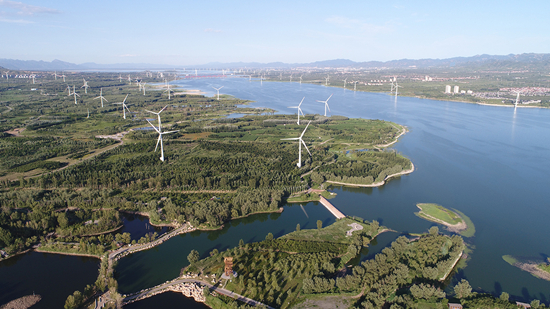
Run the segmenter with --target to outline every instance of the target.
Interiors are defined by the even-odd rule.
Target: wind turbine
[[[68,84],[67,87],[68,95],[66,96],[68,96],[72,95],[70,86]]]
[[[516,108],[518,104],[521,91],[511,91],[517,94],[516,100],[514,104],[514,105]]]
[[[107,102],[109,101],[105,99],[102,95],[102,88],[100,88],[100,96],[99,96],[95,98],[94,97],[94,101],[96,99],[100,99],[101,101],[101,106],[103,109],[103,100],[107,101]]]
[[[394,88],[395,88],[395,94],[396,98],[398,94],[398,88],[403,87],[399,85],[398,85],[396,81]]]
[[[75,89],[75,86],[73,84],[73,93],[72,93],[74,96],[74,100],[76,106],[77,102],[76,96],[81,97],[76,93]]]
[[[162,139],[162,135],[167,134],[178,132],[179,130],[164,132],[162,132],[160,126],[160,121],[158,130],[154,125],[153,126],[149,120],[147,120],[148,122],[155,130],[159,135],[155,149],[155,153],[156,151],[160,142],[161,148],[161,155],[160,160],[164,162],[163,143]],[[159,118],[160,120],[160,115]]]
[[[390,94],[393,93],[394,88],[395,86],[393,82],[393,80],[391,80],[391,87]]]
[[[147,110],[146,111],[153,114],[157,115],[158,125],[159,130],[161,130],[161,122],[160,113],[166,109],[168,105],[166,105],[166,106],[159,111],[160,112],[155,112]]]
[[[303,75],[301,76],[300,77],[300,85],[302,83],[302,79]]]
[[[33,84],[35,84],[35,75],[33,75],[31,76],[33,80]]]
[[[127,78],[129,82],[130,86],[131,84],[131,80],[132,82],[130,74],[128,74],[128,78]]]
[[[344,88],[346,88],[347,79],[348,78],[344,79]]]
[[[128,93],[125,98],[122,102],[113,103],[113,104],[117,104],[118,106],[118,104],[122,105],[123,111],[123,118],[126,119],[125,109],[128,110],[129,113],[131,113],[129,109],[128,108],[128,107],[125,103],[126,100],[128,96]]]
[[[120,73],[119,76],[119,82],[121,82],[122,78]]]
[[[325,115],[326,117],[327,107],[330,113],[330,109],[328,103],[329,99],[331,98],[333,94],[331,94],[327,100],[323,101],[317,100],[317,102],[320,102],[325,104],[325,112],[324,117]]]
[[[299,159],[297,164],[298,168],[301,168],[301,145],[303,144],[306,149],[310,155],[311,157],[311,154],[305,143],[302,138],[311,122],[310,120],[309,122],[304,130],[300,136],[300,137],[295,138],[291,138],[281,139],[282,140],[298,140],[299,144]]]
[[[142,85],[143,94],[144,96],[146,91],[145,88],[146,82],[145,81]]]
[[[356,85],[358,81],[353,81],[354,85],[354,91],[356,91]]]
[[[60,77],[63,77],[63,82],[65,82],[65,78],[66,76],[64,74]]]
[[[166,83],[167,87],[167,89],[162,93],[167,92],[168,92],[168,96],[169,98],[168,97],[169,101],[171,98],[171,92],[172,92],[174,91],[170,88],[170,84]]]
[[[213,89],[217,90],[217,99],[219,102],[219,90],[223,88],[225,86],[219,87],[221,88],[216,88],[212,86]]]
[[[83,78],[84,83],[82,87],[80,88],[85,88],[85,92],[87,95],[87,88],[89,87],[87,81]]]
[[[262,87],[263,85],[263,80],[266,78],[263,76],[260,77],[261,85]]]
[[[326,83],[325,85],[328,86],[328,82],[330,78],[328,74],[326,78],[325,77]]]
[[[298,112],[298,119],[297,124],[300,125],[300,113],[302,113],[302,116],[305,116],[303,112],[300,107],[303,102],[305,98],[306,97],[304,97],[298,106],[291,106],[287,108],[297,108]]]
[[[292,82],[292,75],[291,73],[289,82]]]
[[[6,74],[6,78],[9,82],[9,74],[8,76],[9,72],[10,71],[4,71],[4,73]]]
[[[87,109],[88,113],[87,112],[87,117],[88,119],[90,115],[89,112],[89,108]]]
[[[55,74],[53,74],[55,78],[56,81],[57,79],[57,74],[55,70],[54,73]]]

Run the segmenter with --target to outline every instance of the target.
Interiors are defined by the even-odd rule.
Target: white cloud
[[[12,10],[18,15],[25,15],[30,16],[28,15],[45,14],[57,14],[61,13],[59,10],[43,7],[25,4],[21,2],[6,0],[0,0],[0,7],[4,7]]]
[[[208,28],[203,31],[205,32],[216,33],[220,33],[223,31],[218,29],[216,29]]]

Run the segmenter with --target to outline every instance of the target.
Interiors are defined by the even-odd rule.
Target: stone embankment
[[[191,226],[188,222],[182,226],[170,232],[165,234],[157,239],[151,242],[145,244],[129,245],[116,250],[109,254],[109,259],[113,260],[118,260],[123,257],[136,252],[150,249],[161,244],[166,241],[173,237],[184,233],[191,232],[196,230],[196,228]]]
[[[165,286],[160,288],[155,288],[139,291],[141,292],[136,293],[137,297],[131,297],[135,295],[126,296],[123,304],[125,305],[166,292],[170,291],[175,292],[179,292],[187,297],[191,297],[197,302],[205,302],[205,297],[203,293],[203,287],[201,284],[193,282],[187,282],[183,283],[179,283],[174,285]]]

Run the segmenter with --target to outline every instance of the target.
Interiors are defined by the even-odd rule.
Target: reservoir
[[[550,170],[550,109],[496,107],[464,103],[389,96],[385,94],[356,92],[339,88],[284,82],[249,82],[247,78],[227,78],[214,81],[224,87],[220,93],[253,101],[252,107],[270,107],[281,113],[294,113],[288,106],[297,105],[305,95],[302,107],[305,114],[323,113],[323,105],[315,100],[324,100],[334,93],[329,103],[333,115],[388,120],[407,126],[409,132],[393,147],[412,161],[417,169],[413,173],[390,181],[384,186],[376,188],[331,187],[338,195],[330,201],[345,214],[358,216],[368,220],[377,220],[383,225],[402,233],[407,232],[416,233],[426,231],[434,224],[414,216],[417,203],[430,202],[459,210],[471,218],[476,228],[475,237],[465,239],[474,248],[464,269],[454,279],[466,278],[475,290],[488,292],[498,295],[503,291],[518,299],[527,300],[537,298],[546,303],[550,302],[550,284],[506,263],[502,258],[505,254],[536,257],[550,255],[550,193],[548,189]],[[212,249],[236,246],[242,237],[246,242],[261,239],[270,231],[276,236],[294,229],[300,219],[299,214],[306,218],[300,207],[285,207],[283,214],[264,217],[249,217],[250,223],[229,223],[222,231],[180,236],[158,247],[121,260],[117,269],[121,291],[133,291],[154,283],[165,281],[178,275],[178,269],[187,265],[186,255],[195,248],[204,256]],[[211,95],[215,94],[210,87],[211,79],[175,81],[185,89],[199,89]],[[326,222],[330,216],[323,207],[310,203],[303,206],[310,218],[317,216]],[[164,260],[155,261],[171,248],[178,248],[170,260],[179,256],[179,264],[168,271]],[[131,273],[134,278],[123,278]]]
[[[356,118],[389,120],[406,126],[409,131],[392,147],[413,161],[416,169],[413,173],[390,181],[378,188],[354,188],[334,186],[329,189],[338,195],[330,202],[347,215],[357,216],[370,221],[375,220],[398,232],[380,235],[373,247],[362,251],[357,260],[370,258],[402,233],[418,233],[427,231],[434,224],[414,216],[417,203],[437,203],[451,209],[457,209],[471,218],[476,228],[476,236],[464,239],[474,249],[469,255],[468,266],[455,276],[453,283],[462,278],[467,279],[475,290],[488,292],[498,295],[503,291],[520,300],[538,299],[550,303],[550,284],[506,263],[501,255],[513,255],[539,257],[550,255],[550,193],[548,189],[550,170],[550,110],[542,109],[496,107],[462,103],[389,96],[385,94],[354,92],[346,89],[285,82],[261,82],[242,78],[215,79],[216,84],[224,87],[219,93],[254,101],[250,106],[272,108],[281,113],[295,113],[288,106],[297,105],[305,95],[301,109],[307,114],[323,114],[323,105],[315,100],[325,100],[334,93],[329,103],[332,114]],[[255,215],[228,223],[220,230],[179,235],[155,248],[130,255],[120,260],[116,269],[120,293],[134,292],[175,278],[188,263],[187,256],[194,248],[205,258],[214,247],[220,251],[238,245],[240,239],[249,242],[263,240],[270,231],[276,237],[295,230],[298,223],[302,229],[316,228],[316,221],[321,220],[325,226],[335,221],[334,217],[317,202],[285,205],[283,213]],[[32,252],[0,262],[0,304],[34,292],[43,296],[35,308],[61,308],[67,296],[96,280],[99,260],[95,259]],[[125,224],[134,237],[152,231],[145,219],[127,217]],[[201,90],[213,96],[210,79],[174,81],[183,88]],[[169,302],[180,297],[170,293],[150,299]],[[137,301],[133,308],[141,307]]]

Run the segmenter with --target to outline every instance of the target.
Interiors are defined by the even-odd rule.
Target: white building
[[[459,86],[454,86],[454,91],[452,91],[456,94],[460,93],[459,92]]]
[[[450,94],[451,92],[451,86],[450,85],[446,85],[445,89],[445,93]]]

